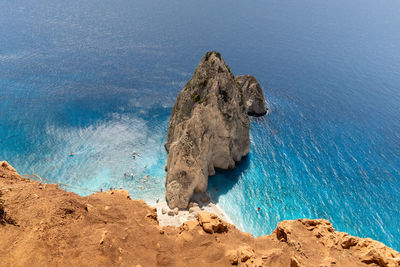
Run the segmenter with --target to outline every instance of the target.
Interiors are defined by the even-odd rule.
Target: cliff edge
[[[215,169],[225,170],[234,168],[236,163],[249,153],[250,148],[249,135],[250,122],[247,114],[262,115],[266,113],[265,101],[261,88],[253,76],[240,76],[236,79],[218,52],[208,52],[202,59],[195,71],[193,76],[179,94],[172,111],[165,147],[168,152],[166,187],[166,198],[170,208],[186,209],[194,192],[205,192],[208,184],[208,176],[215,175]]]
[[[240,231],[234,226],[221,220],[215,215],[205,212],[199,213],[197,220],[185,222],[180,228],[158,226],[157,212],[141,200],[132,200],[125,190],[116,190],[93,194],[85,197],[59,189],[57,185],[45,184],[22,178],[7,162],[0,162],[0,266],[165,266],[345,266],[381,266],[396,267],[400,266],[400,253],[374,240],[355,237],[336,231],[327,220],[310,220],[282,221],[271,235],[255,238],[248,234]]]

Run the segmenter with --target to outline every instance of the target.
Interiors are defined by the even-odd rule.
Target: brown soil
[[[334,231],[331,224],[325,220],[301,220],[281,222],[272,235],[255,238],[222,221],[215,216],[206,212],[199,214],[198,220],[188,222],[179,228],[158,226],[156,211],[141,200],[131,200],[126,191],[117,190],[94,194],[84,197],[60,189],[55,185],[44,184],[23,178],[6,162],[0,162],[0,266],[182,266],[230,266],[234,264],[243,266],[400,266],[400,254],[379,242],[350,236],[344,233]]]

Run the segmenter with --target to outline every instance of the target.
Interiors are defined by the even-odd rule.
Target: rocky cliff
[[[336,232],[327,220],[310,220],[282,221],[271,235],[255,238],[248,234],[239,231],[236,227],[221,220],[213,214],[201,212],[196,220],[186,222],[179,228],[159,226],[156,211],[140,200],[132,200],[126,191],[118,190],[97,193],[84,197],[60,189],[55,185],[45,184],[22,178],[7,162],[0,162],[0,266],[169,266],[286,266],[379,266],[396,267],[400,266],[400,254],[377,241],[350,236],[346,233]]]
[[[253,116],[261,116],[266,114],[268,110],[266,106],[265,101],[264,95],[262,89],[260,85],[254,76],[248,75],[243,75],[241,76],[237,76],[235,79],[239,86],[241,88],[245,98],[245,102],[248,115]]]
[[[234,168],[235,164],[249,153],[249,120],[247,113],[262,115],[266,113],[265,102],[260,103],[261,95],[263,100],[261,88],[252,76],[243,76],[236,79],[218,52],[208,52],[203,58],[196,69],[193,76],[179,94],[172,111],[165,147],[169,153],[167,162],[166,193],[166,198],[170,207],[183,209],[187,207],[190,199],[194,192],[205,192],[208,184],[208,176],[215,175],[215,169],[221,169],[225,170]],[[249,109],[245,103],[249,103]]]

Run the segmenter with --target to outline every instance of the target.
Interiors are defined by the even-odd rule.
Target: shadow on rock
[[[220,196],[224,195],[234,187],[237,183],[242,175],[248,170],[250,163],[250,155],[245,156],[240,162],[236,164],[235,169],[229,170],[217,171],[216,175],[209,178],[209,182],[208,186],[207,193],[215,203],[218,203]]]

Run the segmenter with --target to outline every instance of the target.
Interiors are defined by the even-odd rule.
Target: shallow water
[[[210,179],[209,191],[220,206],[240,228],[257,236],[271,233],[280,220],[304,217],[330,219],[337,230],[364,237],[371,237],[400,250],[400,82],[400,1],[354,1],[253,1],[247,4],[237,1],[184,1],[87,1],[0,1],[0,158],[8,161],[24,174],[36,173],[42,177],[93,190],[124,186],[136,198],[142,198],[151,203],[164,196],[166,154],[163,147],[170,112],[177,94],[191,76],[196,65],[207,50],[219,50],[235,74],[252,73],[263,86],[270,112],[268,116],[251,120],[251,153],[233,172],[223,172]],[[133,159],[132,152],[138,152],[140,156]],[[89,191],[74,190],[83,195]]]

